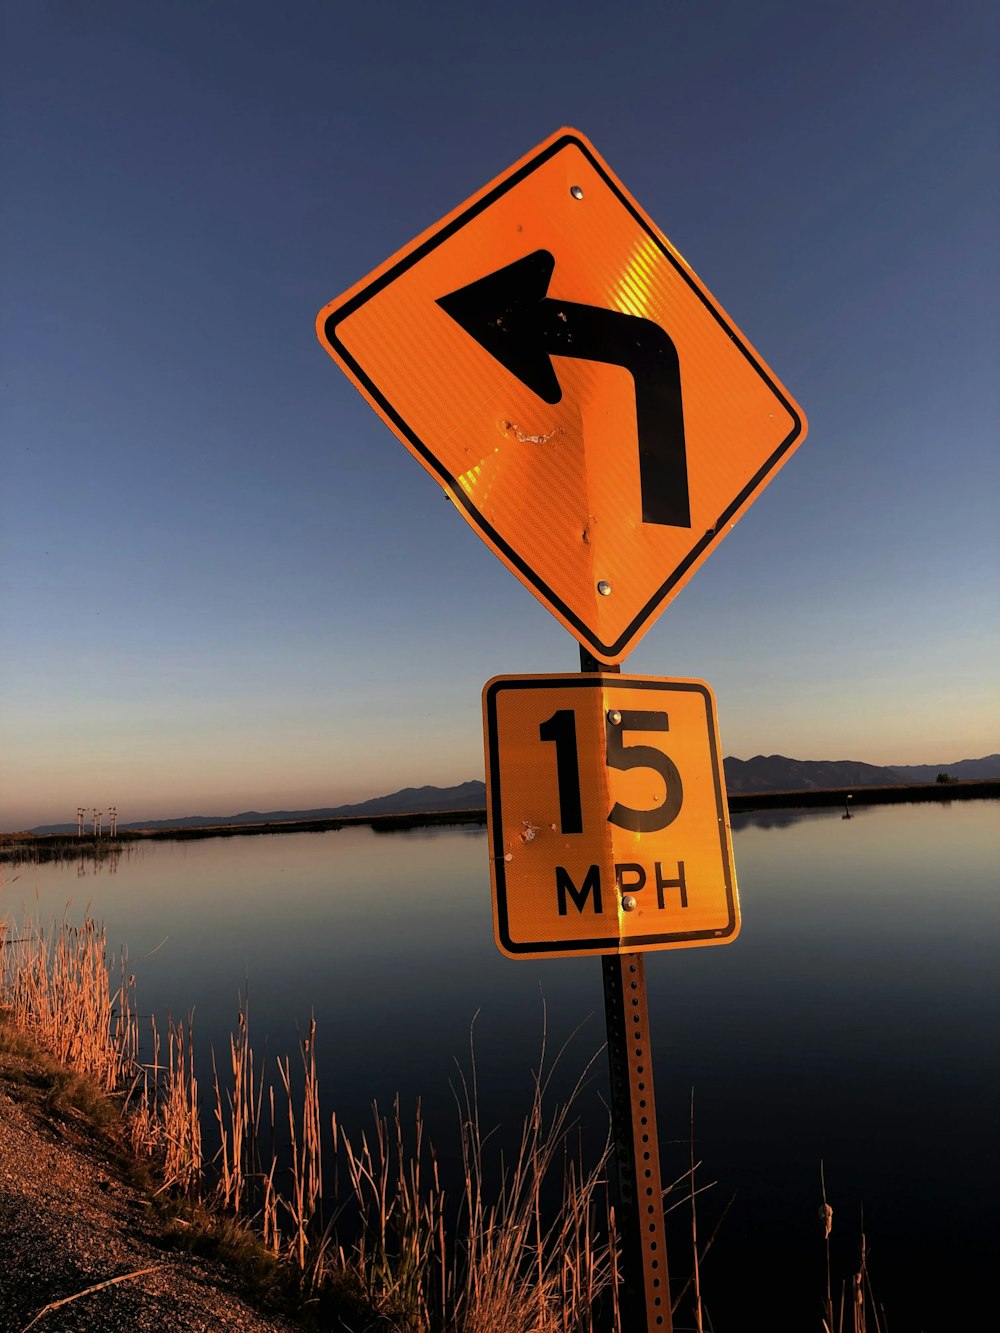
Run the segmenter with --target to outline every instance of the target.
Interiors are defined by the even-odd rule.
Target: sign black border
[[[712,696],[706,686],[700,682],[628,676],[616,673],[582,673],[564,676],[523,676],[501,677],[490,682],[483,693],[486,722],[488,777],[488,824],[497,912],[497,940],[509,954],[532,957],[548,953],[570,956],[616,953],[708,940],[726,944],[737,931],[736,892],[733,864],[726,838],[727,804],[724,793]],[[729,919],[725,930],[681,932],[635,937],[607,937],[568,941],[515,942],[509,937],[501,795],[497,697],[503,690],[583,688],[603,688],[608,686],[701,693],[706,709],[716,805],[719,816],[720,837]]]
[[[329,314],[323,326],[327,341],[380,408],[446,486],[454,501],[462,506],[472,522],[549,605],[557,609],[579,639],[600,658],[617,659],[699,557],[745,501],[760,487],[802,433],[802,420],[792,404],[727,321],[722,312],[695,283],[690,274],[647,223],[583,140],[571,133],[559,137],[509,175],[500,179],[494,188]],[[339,325],[390,284],[564,148],[575,145],[703,305],[792,417],[793,429],[679,565],[673,571],[612,644],[604,644],[494,529],[428,446],[420,439],[347,349],[336,333]]]

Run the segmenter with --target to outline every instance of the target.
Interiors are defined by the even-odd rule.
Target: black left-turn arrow
[[[550,252],[540,249],[438,300],[438,304],[496,360],[547,403],[557,404],[563,394],[550,357],[560,356],[624,366],[632,375],[635,388],[642,522],[681,527],[691,527],[679,362],[675,345],[665,330],[651,320],[618,311],[563,301],[546,295],[556,261]]]

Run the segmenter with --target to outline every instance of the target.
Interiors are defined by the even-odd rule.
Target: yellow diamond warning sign
[[[483,693],[487,770],[487,802],[496,942],[507,956],[529,958],[583,954],[611,954],[729,942],[739,930],[739,911],[714,698],[704,682],[602,674],[564,676],[505,676],[489,681]]]
[[[562,129],[321,311],[316,324],[320,341],[403,443],[444,487],[470,525],[592,654],[617,663],[731,528],[806,434],[802,412],[727,314],[582,135]]]

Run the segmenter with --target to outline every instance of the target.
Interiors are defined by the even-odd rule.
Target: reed
[[[113,990],[107,960],[105,930],[87,916],[81,926],[72,925],[64,918],[47,929],[28,916],[16,936],[9,927],[4,932],[2,986],[5,1002],[17,1027],[61,1063],[94,1079],[105,1092],[122,1088],[137,1048],[137,1021],[134,1004],[134,976],[128,975],[123,954],[120,985]]]
[[[600,1299],[618,1266],[607,1189],[608,1141],[595,1166],[588,1171],[570,1149],[574,1107],[597,1057],[587,1063],[566,1101],[547,1108],[550,1081],[566,1050],[565,1045],[546,1069],[545,1034],[534,1079],[531,1100],[522,1122],[518,1149],[510,1164],[501,1157],[493,1180],[479,1109],[473,1050],[468,1077],[462,1071],[456,1096],[461,1124],[464,1182],[451,1315],[454,1327],[464,1333],[560,1333],[590,1329]],[[562,1184],[560,1206],[550,1211],[543,1203],[552,1179]]]
[[[290,1222],[289,1252],[299,1272],[312,1290],[320,1287],[325,1273],[327,1240],[322,1223],[322,1138],[315,1047],[316,1021],[312,1018],[307,1038],[302,1042],[303,1088],[300,1111],[297,1116],[292,1091],[289,1057],[277,1060],[278,1070],[286,1097],[291,1162],[290,1171],[290,1188],[288,1197],[279,1199]]]
[[[299,1045],[300,1060],[276,1059],[277,1081],[269,1080],[252,1053],[248,997],[242,996],[224,1075],[212,1051],[211,1119],[218,1138],[214,1154],[204,1149],[192,1021],[167,1023],[165,1044],[153,1019],[147,1061],[140,1060],[134,979],[122,954],[113,984],[104,930],[87,915],[79,927],[64,918],[46,928],[28,917],[20,928],[0,920],[0,1001],[12,1025],[63,1065],[87,1075],[107,1092],[121,1093],[131,1145],[157,1172],[160,1195],[187,1210],[188,1228],[215,1228],[221,1251],[245,1254],[245,1262],[295,1294],[295,1302],[333,1327],[346,1300],[354,1328],[381,1327],[412,1333],[624,1333],[618,1308],[619,1238],[608,1186],[609,1143],[586,1165],[574,1108],[599,1056],[586,1063],[565,1102],[553,1100],[553,1076],[566,1057],[568,1043],[549,1061],[544,1036],[515,1150],[507,1155],[494,1131],[483,1127],[473,1045],[454,1085],[460,1140],[460,1170],[446,1188],[418,1103],[410,1120],[397,1098],[388,1117],[374,1107],[371,1129],[350,1134],[334,1113],[322,1115],[314,1017]],[[821,1222],[828,1266],[819,1327],[826,1333],[885,1333],[885,1316],[872,1291],[863,1226],[857,1267],[835,1296],[828,1251],[833,1218],[821,1166]],[[696,1186],[693,1092],[690,1153],[686,1171],[665,1193],[675,1195],[668,1207],[690,1206],[691,1274],[674,1298],[674,1311],[690,1291],[695,1329],[712,1327],[702,1305],[702,1263],[722,1223],[720,1219],[706,1244],[700,1240],[696,1199],[708,1186]]]
[[[374,1126],[371,1135],[363,1132],[355,1145],[334,1115],[332,1121],[334,1146],[344,1161],[350,1194],[346,1201],[352,1216],[352,1238],[346,1243],[338,1236],[337,1256],[340,1267],[354,1281],[380,1315],[410,1329],[432,1328],[435,1312],[445,1309],[449,1288],[443,1190],[432,1157],[429,1186],[424,1183],[424,1128],[419,1104],[416,1109],[413,1145],[409,1147],[397,1098],[391,1122],[374,1108]]]
[[[867,1246],[863,1214],[861,1218],[858,1265],[847,1281],[842,1282],[836,1312],[832,1292],[829,1242],[833,1226],[833,1210],[827,1200],[823,1166],[821,1162],[821,1188],[822,1200],[819,1213],[823,1234],[826,1262],[822,1325],[823,1333],[844,1333],[845,1327],[852,1333],[886,1333],[885,1309],[876,1300],[868,1269]]]
[[[197,1081],[194,1068],[193,1023],[189,1015],[186,1025],[168,1019],[168,1052],[166,1086],[158,1106],[164,1149],[162,1190],[173,1188],[186,1195],[198,1195],[203,1177],[202,1143]]]
[[[260,1101],[255,1100],[254,1089],[258,1081],[249,1036],[249,998],[245,995],[240,1000],[236,1033],[230,1036],[230,1068],[231,1080],[224,1095],[221,1089],[214,1047],[211,1052],[214,1094],[214,1116],[219,1130],[220,1146],[216,1160],[218,1164],[217,1198],[220,1206],[238,1216],[245,1211],[250,1202],[248,1195],[254,1169],[253,1157]]]

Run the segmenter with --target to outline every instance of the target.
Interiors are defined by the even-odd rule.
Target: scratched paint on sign
[[[505,563],[587,648],[603,661],[618,662],[744,512],[806,434],[803,414],[722,308],[582,135],[567,129],[554,135],[318,314],[319,340],[410,451],[443,486],[462,515]]]
[[[739,911],[714,701],[710,687],[699,681],[584,674],[571,676],[497,677],[484,688],[484,720],[495,935],[499,948],[511,958],[629,952],[730,942],[739,930]]]

